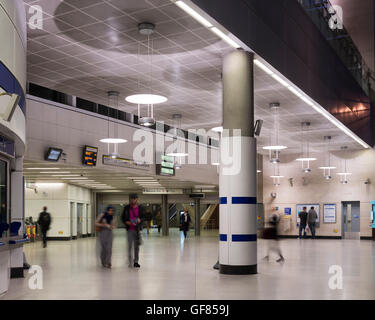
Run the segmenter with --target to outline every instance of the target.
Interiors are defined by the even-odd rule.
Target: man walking
[[[138,204],[138,194],[130,194],[130,204],[126,206],[123,211],[122,218],[124,224],[127,230],[128,244],[128,255],[129,267],[133,266],[136,268],[140,267],[139,262],[139,247],[141,240],[140,230],[144,217],[144,211],[143,207]],[[132,252],[134,246],[134,259]]]
[[[301,239],[302,235],[302,231],[304,232],[303,237],[306,238],[306,233],[307,215],[308,217],[307,208],[305,207],[303,207],[303,210],[298,213],[298,217],[300,218],[299,231],[299,239]]]
[[[50,213],[47,212],[47,207],[45,206],[44,205],[43,210],[39,215],[39,217],[37,223],[39,224],[42,234],[43,244],[43,248],[46,248],[47,246],[47,231],[49,230],[51,222],[51,217]]]
[[[316,222],[318,218],[317,212],[315,210],[312,206],[308,213],[308,225],[312,235],[312,239],[315,239],[315,230]]]

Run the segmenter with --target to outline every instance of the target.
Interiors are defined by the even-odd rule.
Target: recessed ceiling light
[[[60,170],[60,168],[48,168],[45,167],[41,168],[25,168],[25,170]]]
[[[305,157],[307,158],[297,158],[296,161],[302,161],[300,162],[305,161],[314,161],[318,159],[314,158],[309,158]]]
[[[41,172],[38,173],[42,174],[69,174],[72,172],[66,171],[54,171],[48,172],[45,171]]]
[[[40,183],[36,183],[34,184],[38,187],[59,187],[65,185],[64,183],[46,183],[42,182]]]
[[[51,176],[55,177],[80,177],[80,175],[78,174],[58,174],[54,175]]]

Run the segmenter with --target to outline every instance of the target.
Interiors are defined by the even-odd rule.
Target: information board
[[[297,204],[296,212],[296,216],[297,224],[301,223],[300,222],[300,218],[298,217],[298,213],[301,211],[303,211],[303,207],[305,207],[308,209],[306,210],[308,213],[312,206],[314,209],[317,213],[318,218],[316,222],[317,224],[320,223],[320,205],[318,204]]]
[[[175,170],[174,157],[161,154],[160,157],[160,163],[159,165],[157,161],[156,168],[156,173],[157,175],[168,176],[174,176],[175,174]]]
[[[336,204],[324,204],[323,207],[323,223],[336,223]]]
[[[90,166],[96,166],[97,160],[98,149],[97,147],[85,146],[83,150],[83,165]]]

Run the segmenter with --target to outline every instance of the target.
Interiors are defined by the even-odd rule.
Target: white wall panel
[[[326,181],[323,176],[323,172],[318,167],[323,165],[323,154],[311,154],[312,157],[317,157],[317,161],[311,162],[310,166],[313,171],[309,174],[303,174],[300,163],[296,162],[297,155],[285,155],[281,156],[280,172],[285,178],[281,179],[281,185],[278,187],[273,186],[272,179],[268,177],[273,174],[273,167],[267,156],[264,157],[263,166],[264,200],[266,217],[266,221],[270,215],[273,207],[279,207],[279,214],[283,215],[285,208],[292,207],[291,228],[289,231],[282,231],[283,234],[290,235],[298,235],[298,230],[296,224],[296,205],[306,203],[315,203],[320,204],[320,227],[316,229],[316,234],[322,236],[341,236],[341,211],[342,201],[360,201],[360,235],[368,237],[371,236],[370,219],[370,214],[371,208],[370,201],[375,199],[375,172],[372,167],[375,162],[375,150],[372,149],[368,150],[352,150],[345,155],[339,151],[331,154],[331,163],[338,168],[332,171],[332,180]],[[336,204],[336,210],[337,222],[334,224],[323,224],[323,203]],[[335,173],[341,172],[342,159],[347,156],[347,170],[353,174],[348,177],[348,184],[341,184],[339,176]],[[270,197],[271,192],[277,192],[276,200]],[[293,178],[293,187],[288,183],[288,178]],[[363,182],[369,178],[372,183],[367,185]],[[307,184],[303,186],[302,177],[306,178]]]

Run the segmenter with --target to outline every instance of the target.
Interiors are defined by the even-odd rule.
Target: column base
[[[241,275],[253,274],[257,274],[257,265],[235,266],[237,265],[224,265],[220,264],[220,269],[219,269],[221,274]]]

